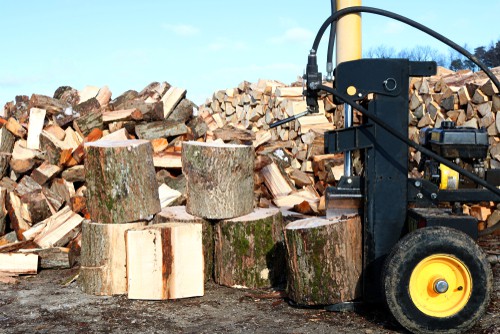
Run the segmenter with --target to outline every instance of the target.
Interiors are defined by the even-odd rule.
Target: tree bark
[[[208,281],[213,278],[214,254],[214,226],[210,221],[197,217],[193,216],[186,212],[185,206],[175,206],[163,208],[161,212],[156,215],[153,224],[158,224],[174,222],[189,223],[197,223],[202,224],[202,237],[205,268],[205,281]]]
[[[84,292],[89,294],[98,295],[108,295],[123,294],[127,293],[126,256],[125,235],[125,231],[131,229],[146,226],[147,222],[140,222],[124,224],[101,224],[88,221],[84,221],[82,228],[81,263],[79,282]]]
[[[100,223],[125,223],[150,219],[150,217],[161,210],[152,156],[153,152],[150,142],[141,140],[115,141],[100,140],[95,142],[85,144],[87,155],[85,162],[85,170],[88,193],[87,205],[91,220]]]
[[[215,270],[214,275],[216,283],[232,287],[237,286],[251,288],[266,288],[283,284],[285,279],[285,256],[283,236],[283,219],[279,209],[256,209],[251,214],[241,217],[216,223],[215,234]]]
[[[186,211],[192,215],[209,219],[228,219],[249,214],[253,209],[253,192],[254,182],[253,178],[254,160],[254,151],[252,146],[193,142],[182,142],[182,159],[183,171],[187,179],[187,202]]]
[[[349,301],[360,296],[361,288],[362,253],[362,242],[361,221],[359,215],[345,220],[338,220],[332,221],[321,218],[311,218],[299,220],[288,224],[285,229],[285,240],[288,257],[287,287],[289,298],[301,305],[326,305]]]

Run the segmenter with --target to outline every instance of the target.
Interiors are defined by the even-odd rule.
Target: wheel
[[[486,311],[492,292],[492,272],[489,264],[482,250],[469,236],[462,232],[451,228],[443,227],[430,227],[420,229],[405,236],[394,247],[386,260],[383,272],[383,289],[388,308],[396,320],[404,327],[414,333],[458,333],[463,332],[472,327]]]

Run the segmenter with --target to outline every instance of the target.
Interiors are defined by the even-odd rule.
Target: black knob
[[[442,121],[441,124],[441,128],[444,129],[452,129],[456,128],[456,126],[455,122],[451,121]]]

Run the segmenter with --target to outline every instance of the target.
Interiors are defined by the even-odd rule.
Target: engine
[[[425,128],[420,131],[420,144],[465,169],[477,175],[481,178],[485,179],[486,170],[484,162],[487,156],[489,144],[487,131],[484,129],[457,127],[455,123],[451,121],[443,121],[440,128]],[[472,188],[477,187],[475,183],[460,175],[459,173],[436,161],[427,157],[423,157],[420,162],[419,167],[419,171],[424,172],[424,178],[438,185],[440,189],[448,189],[452,190],[460,188]]]

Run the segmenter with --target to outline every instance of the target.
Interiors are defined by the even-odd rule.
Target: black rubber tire
[[[493,288],[493,278],[491,268],[482,249],[466,234],[456,229],[445,227],[427,227],[408,234],[396,244],[387,258],[385,263],[382,280],[386,303],[392,315],[402,326],[414,333],[461,333],[471,328],[481,317],[486,311],[490,300]],[[440,318],[426,315],[417,308],[410,297],[409,284],[412,272],[419,262],[430,255],[445,254],[453,256],[462,262],[469,270],[472,280],[472,289],[470,298],[464,308],[451,316]]]

